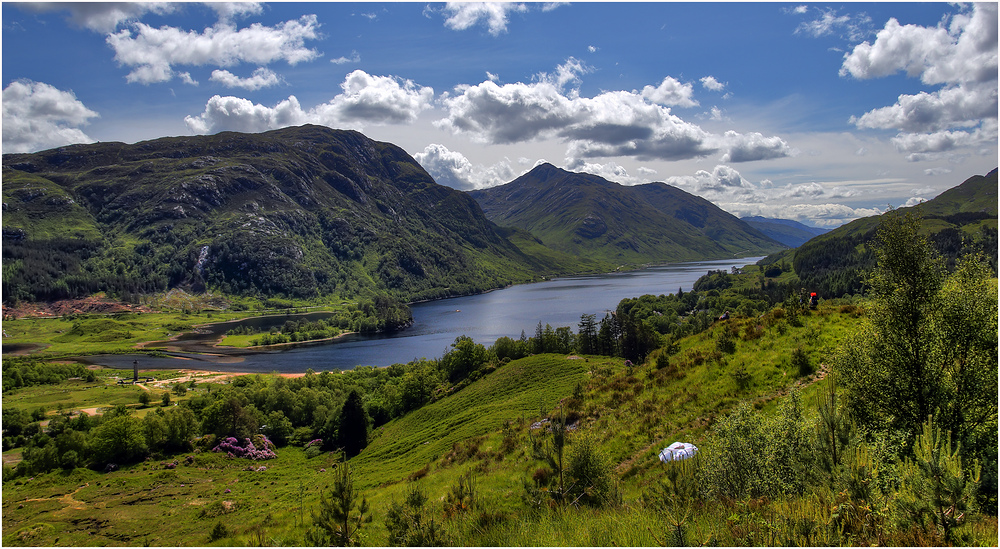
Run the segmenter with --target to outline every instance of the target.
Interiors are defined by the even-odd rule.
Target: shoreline
[[[358,335],[358,332],[344,332],[328,338],[243,347],[219,344],[226,337],[224,333],[203,333],[199,339],[198,331],[228,323],[235,325],[255,319],[267,319],[300,317],[312,314],[337,313],[327,308],[334,306],[329,305],[315,307],[321,311],[298,308],[301,312],[279,311],[262,311],[258,313],[250,311],[236,319],[232,319],[204,322],[194,325],[192,330],[182,331],[167,338],[136,342],[130,346],[137,353],[160,352],[166,354],[181,354],[202,355],[205,359],[206,372],[212,370],[212,363],[236,363],[244,361],[243,356],[285,351],[293,348],[336,344],[347,336]],[[581,276],[592,276],[589,274],[577,273],[547,277],[528,283],[512,284],[475,293],[448,297],[410,302],[409,306],[454,298],[488,294],[498,290],[542,282],[549,282],[563,278]],[[750,265],[757,256],[704,260],[708,262],[722,261]],[[626,266],[632,269],[652,268],[687,263],[683,262],[667,262]],[[111,354],[130,354],[128,348],[122,348]],[[622,272],[624,265],[606,274],[611,275]],[[195,363],[202,362],[197,357],[190,357],[190,361]],[[23,349],[26,354],[35,354],[29,350]],[[171,356],[177,359],[188,358],[183,356]],[[192,339],[181,340],[194,335]],[[91,355],[96,353],[84,353]]]

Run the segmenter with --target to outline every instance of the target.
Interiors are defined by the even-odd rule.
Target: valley
[[[132,145],[100,143],[4,157],[3,543],[10,546],[458,545],[463,546],[748,545],[993,545],[997,538],[996,171],[976,177],[922,205],[856,221],[791,248],[706,201],[662,183],[626,187],[543,163],[506,185],[467,194],[440,186],[400,148],[351,133],[306,125],[272,132],[161,139]],[[700,450],[691,460],[661,461],[659,451],[674,442],[694,443]],[[133,385],[133,362],[151,382]]]

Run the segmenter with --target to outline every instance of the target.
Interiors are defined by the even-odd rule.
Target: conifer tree
[[[372,521],[367,500],[363,496],[358,502],[358,495],[355,490],[349,465],[345,462],[338,466],[334,473],[334,484],[329,499],[321,491],[319,513],[312,516],[314,525],[306,534],[307,541],[314,546],[334,546],[343,547],[360,545],[359,532],[363,525]]]
[[[903,485],[898,498],[898,506],[916,522],[922,526],[926,518],[930,518],[933,524],[942,532],[945,542],[955,543],[955,529],[964,523],[965,518],[974,505],[974,498],[980,479],[980,465],[976,462],[964,468],[958,446],[952,451],[951,432],[942,433],[940,427],[935,426],[933,418],[928,418],[914,445],[914,459],[905,461],[902,472]]]
[[[360,394],[356,390],[352,390],[344,404],[341,410],[339,427],[337,433],[337,443],[344,450],[346,457],[352,457],[356,455],[367,446],[368,430],[368,420]]]

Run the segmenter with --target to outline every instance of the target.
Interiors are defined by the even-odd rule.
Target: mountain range
[[[226,132],[210,136],[164,138],[135,144],[109,143],[70,146],[37,153],[3,155],[4,299],[48,300],[106,291],[118,294],[149,293],[179,286],[216,288],[224,293],[308,298],[321,295],[348,297],[385,291],[412,300],[476,292],[528,280],[551,269],[546,262],[526,255],[503,236],[468,195],[436,183],[402,148],[371,140],[359,133],[305,125],[257,134]],[[587,269],[586,262],[576,262],[570,269]]]
[[[46,301],[105,292],[125,298],[175,288],[214,289],[226,294],[299,298],[342,297],[387,293],[412,301],[478,292],[547,275],[608,270],[617,265],[728,257],[775,251],[780,245],[704,200],[663,184],[626,188],[594,176],[567,172],[546,164],[509,184],[490,192],[509,195],[506,206],[484,192],[469,195],[437,183],[416,161],[396,145],[374,141],[357,132],[309,125],[253,134],[226,132],[208,136],[172,137],[132,144],[97,143],[3,156],[3,284],[5,300]]]
[[[793,220],[769,218],[758,216],[740,217],[744,222],[757,229],[770,238],[792,248],[798,247],[814,237],[828,232],[830,229],[811,227]]]
[[[374,141],[359,133],[309,125],[255,134],[228,132],[208,136],[172,137],[137,143],[97,143],[3,156],[3,301],[48,301],[104,293],[124,299],[177,288],[266,297],[346,299],[382,293],[411,301],[474,293],[552,275],[610,270],[618,266],[768,254],[784,248],[777,233],[770,237],[752,224],[791,225],[787,222],[736,219],[708,201],[662,183],[628,186],[542,164],[508,184],[467,194],[438,184],[409,154],[393,144]],[[991,257],[996,258],[996,170],[917,206],[939,247],[961,249],[965,242],[994,243]],[[876,221],[866,217],[806,242],[794,253],[796,270],[803,278],[860,266]]]
[[[781,249],[782,245],[706,200],[664,183],[624,186],[590,174],[569,172],[549,164],[541,164],[508,184],[469,193],[482,207],[488,218],[499,225],[516,227],[530,232],[549,248],[574,255],[604,260],[618,264],[680,261],[766,254]]]

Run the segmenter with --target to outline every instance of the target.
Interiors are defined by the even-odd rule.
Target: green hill
[[[635,264],[719,258],[768,253],[780,249],[781,245],[705,200],[663,183],[655,183],[631,187],[623,186],[593,175],[565,171],[544,163],[508,184],[469,193],[479,202],[487,216],[498,225],[516,227],[530,232],[549,248],[578,256],[598,259],[618,264],[627,263]]]
[[[226,132],[209,136],[164,138],[135,144],[105,143],[71,146],[30,154],[12,154],[3,156],[3,279],[5,300],[47,300],[85,296],[100,291],[124,297],[176,288],[209,288],[229,294],[282,296],[307,299],[319,296],[349,297],[386,292],[407,299],[425,299],[487,290],[559,271],[545,257],[530,257],[504,238],[468,195],[437,184],[408,154],[394,145],[372,141],[359,133],[306,125],[257,134]],[[578,271],[579,263],[562,267]]]
[[[902,208],[883,215],[894,215],[912,213],[922,218],[921,229],[951,265],[962,253],[981,252],[989,258],[995,271],[997,263],[998,193],[997,169],[983,176],[978,175],[928,201],[912,207]],[[793,266],[804,286],[826,297],[857,293],[862,289],[860,274],[872,268],[874,260],[870,247],[882,215],[858,219],[810,240],[794,251]]]

